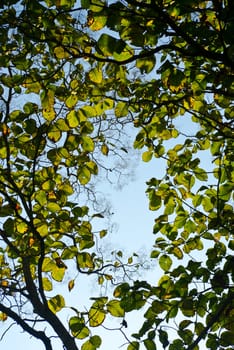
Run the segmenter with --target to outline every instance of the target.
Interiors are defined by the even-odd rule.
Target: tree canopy
[[[41,340],[47,350],[54,349],[50,336],[45,330],[45,324],[49,325],[67,350],[94,350],[101,347],[101,336],[93,335],[92,328],[103,325],[107,314],[120,319],[120,330],[124,336],[125,316],[132,311],[144,309],[144,324],[128,339],[127,350],[147,349],[192,350],[205,345],[207,349],[232,349],[234,344],[234,241],[233,236],[234,222],[233,205],[234,165],[233,108],[234,88],[234,7],[231,0],[202,1],[198,0],[126,0],[122,1],[78,0],[3,0],[0,5],[0,66],[1,121],[0,156],[0,261],[1,321],[12,319],[31,335]],[[122,261],[121,251],[109,263],[96,248],[97,242],[109,232],[106,228],[96,231],[92,221],[108,214],[95,212],[91,204],[96,189],[88,187],[103,168],[107,177],[116,170],[112,162],[115,157],[127,158],[125,141],[122,137],[126,125],[138,133],[132,146],[142,151],[142,161],[149,162],[153,157],[165,160],[165,175],[157,179],[157,169],[147,183],[149,210],[156,211],[153,229],[155,240],[150,257],[157,260],[161,269],[161,275],[154,285],[144,280],[124,280],[115,287],[113,295],[97,296],[88,310],[80,310],[74,305],[68,305],[63,294],[56,293],[63,281],[67,266],[74,269],[75,274],[96,275],[98,285],[113,280],[113,270],[125,272],[134,262],[132,258]],[[67,324],[60,317],[59,310],[69,309]],[[76,282],[73,278],[68,285],[70,292]]]

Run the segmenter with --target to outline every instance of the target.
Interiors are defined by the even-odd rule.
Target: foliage
[[[91,333],[90,328],[101,326],[108,314],[123,319],[128,312],[145,308],[145,322],[129,343],[128,350],[143,348],[156,349],[157,343],[168,349],[198,349],[200,342],[205,341],[207,349],[229,349],[234,345],[233,232],[233,112],[234,78],[233,6],[229,0],[197,1],[140,1],[132,0],[107,3],[101,0],[82,0],[80,4],[67,0],[23,1],[3,1],[1,12],[1,112],[0,166],[1,266],[1,319],[12,318],[26,331],[43,341],[47,350],[52,350],[50,339],[43,330],[32,327],[38,317],[51,325],[67,349],[77,350],[75,339],[82,340],[82,350],[96,349],[101,346],[101,338]],[[107,267],[124,270],[125,266],[119,260],[121,252],[113,262],[106,264],[94,249],[96,240],[91,220],[103,214],[92,213],[86,205],[78,205],[75,196],[79,188],[86,187],[104,164],[99,159],[110,159],[114,153],[127,150],[120,145],[118,127],[110,136],[112,125],[123,127],[127,122],[139,130],[133,146],[142,150],[142,160],[147,162],[156,157],[166,161],[165,177],[148,179],[149,210],[158,211],[154,226],[155,243],[150,256],[158,260],[162,273],[156,286],[145,281],[125,282],[115,287],[113,300],[105,296],[96,298],[87,312],[71,308],[75,314],[69,318],[67,330],[57,314],[66,304],[63,295],[48,293],[62,282],[67,267],[74,265],[78,273],[98,275],[99,284],[112,279]],[[34,318],[32,324],[25,319],[24,302],[30,303]],[[172,320],[178,321],[173,333],[169,328]],[[71,280],[68,285],[69,290],[73,289],[75,281]],[[96,235],[103,237],[107,231],[101,230]]]

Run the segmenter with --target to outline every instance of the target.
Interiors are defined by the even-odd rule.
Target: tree
[[[102,340],[97,336],[90,336],[89,327],[101,325],[107,313],[122,318],[129,312],[145,308],[145,322],[129,343],[128,350],[139,349],[141,344],[148,350],[155,349],[158,344],[170,349],[197,349],[204,340],[208,349],[231,349],[234,343],[233,234],[233,89],[234,79],[233,6],[229,0],[198,1],[117,1],[109,4],[100,0],[82,0],[81,4],[64,0],[48,1],[6,1],[2,8],[1,24],[2,30],[1,42],[2,132],[0,155],[2,160],[0,181],[2,229],[1,270],[2,318],[11,317],[28,332],[43,341],[47,350],[52,348],[49,337],[26,321],[23,312],[24,301],[30,302],[33,314],[50,324],[68,350],[78,349],[74,338],[85,339],[81,350],[99,348]],[[54,281],[62,282],[66,264],[74,263],[78,273],[99,274],[99,283],[111,278],[104,260],[93,251],[95,243],[91,222],[92,215],[86,206],[78,206],[73,199],[78,180],[81,187],[87,185],[98,172],[100,155],[110,158],[110,148],[116,154],[118,143],[111,143],[105,130],[109,123],[127,124],[139,129],[133,147],[143,150],[142,161],[149,161],[154,157],[164,159],[166,164],[165,176],[159,179],[153,176],[148,182],[149,209],[158,211],[154,227],[156,238],[150,257],[158,259],[162,273],[156,286],[137,279],[133,284],[126,280],[114,289],[114,299],[97,298],[87,313],[76,310],[76,315],[70,318],[67,330],[55,314],[66,305],[62,294],[48,299],[48,291],[52,289]],[[19,96],[27,99],[22,108],[15,108]],[[124,265],[117,260],[111,266],[124,269]],[[203,258],[196,258],[196,251],[203,251]],[[180,127],[184,122],[189,132]],[[101,230],[100,238],[107,232]],[[13,304],[21,311],[14,311]]]
[[[50,10],[50,4],[43,5],[36,1],[23,3],[11,1],[1,5],[1,64],[2,68],[1,79],[0,202],[1,227],[0,231],[1,245],[0,259],[1,263],[1,301],[0,308],[2,320],[12,319],[31,335],[41,340],[47,350],[52,349],[51,334],[57,334],[66,349],[78,349],[74,338],[81,339],[88,338],[85,347],[99,348],[101,341],[100,337],[91,335],[87,322],[92,327],[97,326],[103,322],[106,311],[123,319],[124,313],[119,301],[106,298],[95,300],[88,310],[79,310],[74,306],[66,303],[66,307],[70,308],[69,320],[67,328],[56,314],[65,308],[65,297],[57,292],[58,286],[64,279],[66,269],[74,269],[74,276],[81,274],[96,275],[99,285],[113,278],[109,269],[116,271],[121,270],[126,274],[128,265],[132,265],[131,260],[125,264],[120,262],[120,253],[113,257],[113,261],[105,262],[103,255],[95,246],[96,241],[103,238],[107,232],[106,228],[95,230],[92,225],[93,221],[106,215],[105,211],[100,213],[87,206],[85,202],[96,201],[96,194],[90,186],[92,176],[96,175],[104,165],[107,176],[119,169],[113,168],[113,155],[107,165],[102,160],[109,154],[119,155],[127,153],[119,137],[124,124],[116,121],[105,113],[113,107],[113,101],[108,97],[100,99],[95,92],[96,84],[100,84],[100,77],[73,60],[68,58],[63,48],[56,43],[62,41],[65,45],[70,42],[69,28],[74,32],[74,40],[84,40],[88,36],[75,27],[80,23],[71,17],[66,6]],[[68,290],[72,290],[76,281],[75,277],[68,282]],[[51,328],[49,335],[45,331],[44,322]]]

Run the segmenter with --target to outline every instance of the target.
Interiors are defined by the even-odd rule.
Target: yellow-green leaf
[[[112,316],[119,317],[124,317],[125,312],[124,311],[120,305],[120,301],[116,300],[112,300],[108,302],[106,306],[107,306],[107,310]]]
[[[96,303],[93,304],[93,305],[89,311],[89,323],[91,327],[96,327],[100,325],[104,322],[106,316],[106,312],[103,310],[102,305],[100,307],[97,301]]]
[[[91,255],[90,254],[86,252],[81,252],[83,253],[79,253],[77,257],[77,260],[79,267],[83,269],[84,268],[93,268],[94,266],[93,260]]]
[[[152,159],[153,153],[153,151],[145,151],[142,155],[142,159],[144,162],[148,162]]]
[[[53,288],[51,281],[46,277],[45,276],[42,280],[43,285],[43,289],[46,291],[51,291]]]
[[[54,108],[54,91],[52,90],[46,90],[48,91],[43,91],[41,95],[42,110],[43,116],[46,120],[51,121],[55,119],[56,115]]]
[[[73,94],[71,94],[65,101],[67,107],[70,108],[74,108],[76,105],[78,101],[78,96]]]
[[[65,268],[60,268],[54,264],[52,269],[51,272],[51,276],[55,281],[60,282],[63,280],[65,273]]]
[[[89,330],[85,325],[85,321],[83,317],[79,317],[75,316],[73,317],[71,317],[69,321],[69,327],[71,331],[73,336],[79,339],[83,339],[89,336],[90,331]]]
[[[75,128],[79,125],[79,121],[77,117],[77,112],[74,110],[73,110],[67,114],[67,121],[70,128]]]
[[[42,223],[42,224],[37,226],[36,229],[37,227],[37,232],[39,233],[41,237],[43,237],[47,236],[48,232],[48,227],[46,223]]]
[[[61,295],[57,295],[53,297],[48,301],[48,306],[52,312],[56,313],[60,311],[61,309],[65,307],[65,301],[63,296]]]
[[[100,68],[95,68],[91,70],[88,74],[90,80],[95,83],[99,84],[101,83],[103,78],[102,71]]]
[[[48,203],[47,207],[49,211],[54,212],[59,212],[61,208],[60,207],[57,203],[53,202],[49,202],[51,203]]]
[[[91,173],[87,167],[83,166],[78,169],[78,179],[81,184],[81,185],[85,185],[86,184],[90,181],[91,175]]]
[[[81,140],[81,144],[84,151],[87,152],[93,152],[94,148],[94,143],[91,137],[87,136],[83,136]]]
[[[128,112],[128,106],[126,102],[121,101],[119,102],[118,102],[115,108],[115,114],[117,118],[119,118],[127,116]]]
[[[65,51],[63,47],[61,46],[59,46],[55,48],[54,51],[55,56],[59,59],[64,59],[69,57],[69,53]]]
[[[165,255],[165,254],[161,256],[160,256],[159,260],[159,264],[161,268],[165,271],[168,271],[170,268],[172,264],[172,260],[169,255]]]

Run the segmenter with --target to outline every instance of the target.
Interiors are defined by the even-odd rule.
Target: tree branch
[[[46,305],[41,302],[39,298],[37,289],[30,271],[30,266],[29,257],[25,257],[23,260],[23,269],[27,288],[31,302],[35,309],[35,312],[43,318],[49,323],[56,333],[60,338],[67,350],[77,350],[77,347],[73,338],[60,320],[49,308],[47,304]]]
[[[153,3],[144,3],[134,0],[127,0],[127,3],[140,8],[146,8],[150,10],[156,10],[159,15],[162,22],[167,23],[175,32],[174,36],[179,36],[195,49],[198,55],[200,55],[206,58],[211,59],[215,61],[219,61],[227,65],[233,69],[234,67],[234,63],[227,55],[209,50],[208,50],[199,43],[190,35],[179,26],[174,20],[164,9],[165,8],[158,6],[155,0]],[[188,51],[192,50],[187,50],[186,49],[188,56],[193,56],[196,54]]]
[[[208,322],[206,327],[204,328],[196,339],[192,344],[188,346],[186,350],[193,350],[200,341],[207,336],[207,334],[210,329],[214,324],[214,323],[218,321],[220,317],[228,305],[230,305],[234,298],[234,294],[231,290],[229,293],[229,294],[219,306],[216,312],[213,317],[212,316],[209,322]]]
[[[43,331],[38,331],[31,327],[16,313],[10,308],[7,307],[1,304],[0,305],[0,311],[4,313],[10,317],[12,319],[19,325],[23,328],[23,330],[30,334],[34,337],[41,340],[44,343],[45,347],[46,350],[53,350],[52,347],[50,339],[47,337]]]

